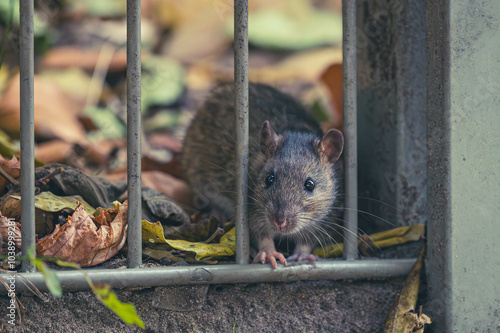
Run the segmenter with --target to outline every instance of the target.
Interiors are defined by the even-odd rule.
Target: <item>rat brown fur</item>
[[[275,249],[274,240],[294,240],[296,244],[293,258],[299,261],[303,259],[316,260],[310,253],[314,245],[330,240],[334,228],[335,208],[338,202],[340,186],[337,162],[343,147],[343,136],[338,130],[331,130],[323,135],[320,126],[306,110],[291,97],[263,84],[249,84],[249,186],[248,190],[249,220],[252,242],[258,246],[259,252],[253,262],[270,262],[276,269],[276,258],[286,265],[285,257]],[[226,83],[214,89],[194,118],[185,136],[182,164],[187,179],[195,194],[194,204],[198,209],[209,210],[222,221],[235,215],[235,146],[235,113],[233,84]]]

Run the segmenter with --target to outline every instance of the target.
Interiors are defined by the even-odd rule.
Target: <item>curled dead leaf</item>
[[[8,176],[9,176],[13,179],[18,179],[20,176],[20,166],[19,161],[14,155],[11,160],[4,159],[4,157],[0,155],[0,168],[2,168]],[[4,176],[0,177],[0,194],[10,182],[7,178],[5,177]]]
[[[403,288],[396,298],[393,306],[387,316],[383,331],[389,333],[394,332],[403,333],[418,332],[422,332],[425,324],[430,324],[431,322],[430,318],[424,314],[423,315],[421,306],[418,314],[415,310],[419,292],[420,280],[423,264],[425,251],[425,247],[423,247],[417,260],[406,280]]]
[[[114,215],[114,219],[108,225],[104,225],[102,219],[107,217],[103,213],[99,217],[100,223],[95,223],[91,216],[86,212],[80,204],[73,214],[63,226],[56,225],[54,232],[36,243],[36,247],[37,251],[37,255],[55,257],[59,258],[63,260],[77,263],[82,267],[87,267],[99,264],[107,260],[116,254],[123,246],[126,240],[127,231],[128,227],[127,222],[127,201],[122,205],[118,204],[116,208],[108,210],[110,216]]]
[[[17,249],[21,249],[21,245],[22,241],[21,236],[21,224],[0,214],[0,232],[3,242],[8,243],[12,241]]]

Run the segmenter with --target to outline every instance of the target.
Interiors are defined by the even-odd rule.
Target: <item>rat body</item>
[[[248,198],[249,222],[252,243],[257,245],[259,251],[253,262],[269,262],[276,268],[276,258],[286,265],[286,259],[275,247],[274,240],[292,240],[296,243],[293,259],[317,260],[311,253],[313,246],[330,241],[334,228],[335,208],[338,203],[340,184],[337,162],[343,148],[343,137],[340,131],[332,130],[323,135],[320,126],[306,110],[291,97],[265,85],[259,84],[249,84],[249,165]],[[214,89],[194,118],[186,134],[181,162],[187,179],[195,193],[194,204],[195,208],[209,211],[223,222],[235,215],[236,159],[234,85],[226,83]]]

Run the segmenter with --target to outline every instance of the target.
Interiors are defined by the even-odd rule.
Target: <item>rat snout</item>
[[[274,218],[273,221],[274,225],[279,228],[281,229],[285,228],[288,224],[288,220],[285,218]]]

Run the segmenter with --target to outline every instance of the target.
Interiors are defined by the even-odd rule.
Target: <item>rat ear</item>
[[[326,133],[324,134],[317,147],[319,155],[325,155],[330,163],[336,162],[340,156],[343,150],[344,140],[343,136],[341,132],[335,129],[331,129]]]
[[[275,150],[277,145],[278,139],[278,137],[272,128],[268,120],[266,120],[263,124],[261,129],[260,138],[261,136],[260,145],[261,152],[267,156],[267,157],[271,157]]]

